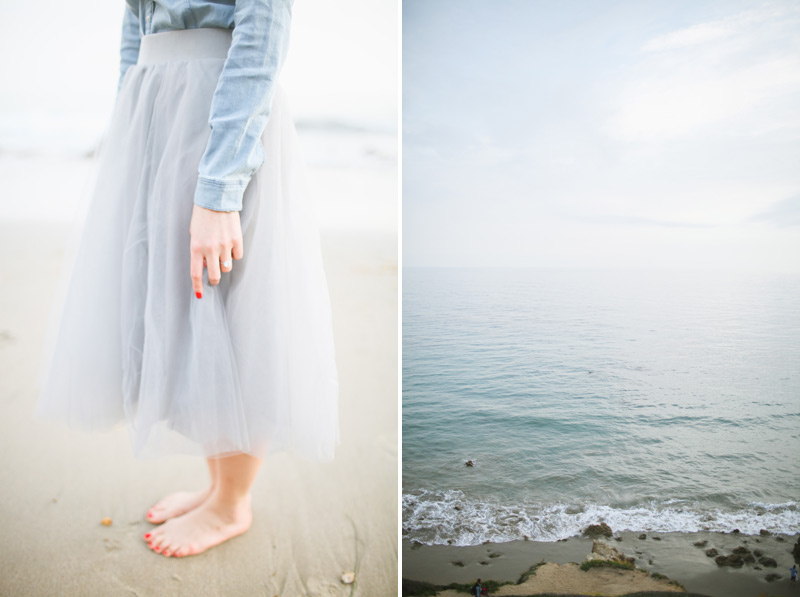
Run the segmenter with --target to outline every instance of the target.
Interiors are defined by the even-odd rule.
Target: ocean
[[[690,532],[698,530],[795,533],[800,523],[800,276],[657,271],[639,272],[506,268],[405,268],[403,274],[403,357],[402,374],[403,538],[427,544],[472,545],[521,539],[552,541],[577,535],[589,524],[605,520],[615,531]]]

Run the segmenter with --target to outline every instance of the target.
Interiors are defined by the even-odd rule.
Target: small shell
[[[104,518],[100,521],[102,525],[106,526],[110,526],[112,523],[112,522],[111,518],[105,517],[107,518]]]
[[[347,572],[341,575],[341,582],[345,584],[351,584],[354,582],[355,578],[355,573],[353,572]]]

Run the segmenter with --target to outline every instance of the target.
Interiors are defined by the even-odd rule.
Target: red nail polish
[[[149,539],[151,536],[151,534],[149,533],[144,536],[145,539]]]
[[[202,293],[198,292],[196,292],[196,298],[201,299],[202,297]]]

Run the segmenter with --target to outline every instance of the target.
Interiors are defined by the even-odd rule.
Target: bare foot
[[[176,517],[196,508],[208,497],[211,492],[211,487],[198,492],[180,492],[174,493],[164,498],[152,507],[147,513],[146,518],[149,522],[157,524]]]
[[[214,494],[196,508],[181,516],[172,519],[143,536],[152,550],[163,555],[179,557],[198,554],[248,530],[252,522],[251,503],[250,495],[236,505],[223,504]]]

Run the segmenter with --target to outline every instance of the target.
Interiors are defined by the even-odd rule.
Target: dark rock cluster
[[[613,533],[611,528],[604,522],[600,522],[602,523],[589,525],[584,531],[584,535],[591,536],[601,536],[612,537]]]

